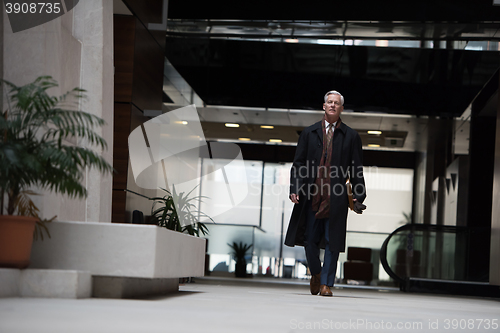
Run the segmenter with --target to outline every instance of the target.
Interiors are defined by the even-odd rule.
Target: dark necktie
[[[333,124],[329,124],[328,126],[327,135],[327,151],[329,151],[332,142],[333,132]]]

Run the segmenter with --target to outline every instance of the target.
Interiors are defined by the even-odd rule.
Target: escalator
[[[475,258],[469,258],[469,247],[472,241],[479,239],[489,239],[490,230],[483,229],[441,225],[417,224],[407,224],[397,229],[388,236],[381,247],[380,258],[382,266],[389,276],[398,283],[402,291],[413,292],[421,292],[462,295],[493,297],[500,297],[500,287],[488,284],[489,267],[485,267],[479,278],[471,278],[469,271],[469,261]],[[485,255],[489,255],[489,248]]]

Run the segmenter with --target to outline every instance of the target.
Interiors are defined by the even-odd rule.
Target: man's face
[[[341,98],[339,95],[333,94],[329,94],[331,95],[328,95],[326,103],[323,104],[323,108],[325,112],[326,117],[329,122],[336,122],[340,116],[341,112],[343,111],[343,107],[341,103]]]

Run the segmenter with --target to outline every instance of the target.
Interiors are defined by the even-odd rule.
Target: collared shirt
[[[328,131],[328,127],[330,124],[326,119],[325,122],[325,127],[327,133]],[[334,129],[335,131],[336,125],[338,121],[337,121],[334,123],[333,124],[332,130],[333,132],[332,134],[334,134]]]

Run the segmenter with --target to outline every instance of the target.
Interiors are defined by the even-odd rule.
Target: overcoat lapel
[[[321,122],[318,122],[315,130],[313,131],[316,133],[317,139],[317,143],[315,144],[318,148],[315,151],[315,156],[316,164],[320,164],[319,163],[321,159],[323,140],[323,136]],[[316,171],[312,174],[316,175]]]
[[[332,154],[330,162],[332,166],[336,166],[337,167],[342,166],[341,161],[342,163],[342,155],[344,138],[345,136],[341,128],[342,124],[340,127],[335,130],[332,148]],[[337,179],[334,179],[331,185],[333,186],[334,184],[339,182],[341,177],[342,177],[342,172],[345,170],[336,170],[338,171],[338,175]]]

